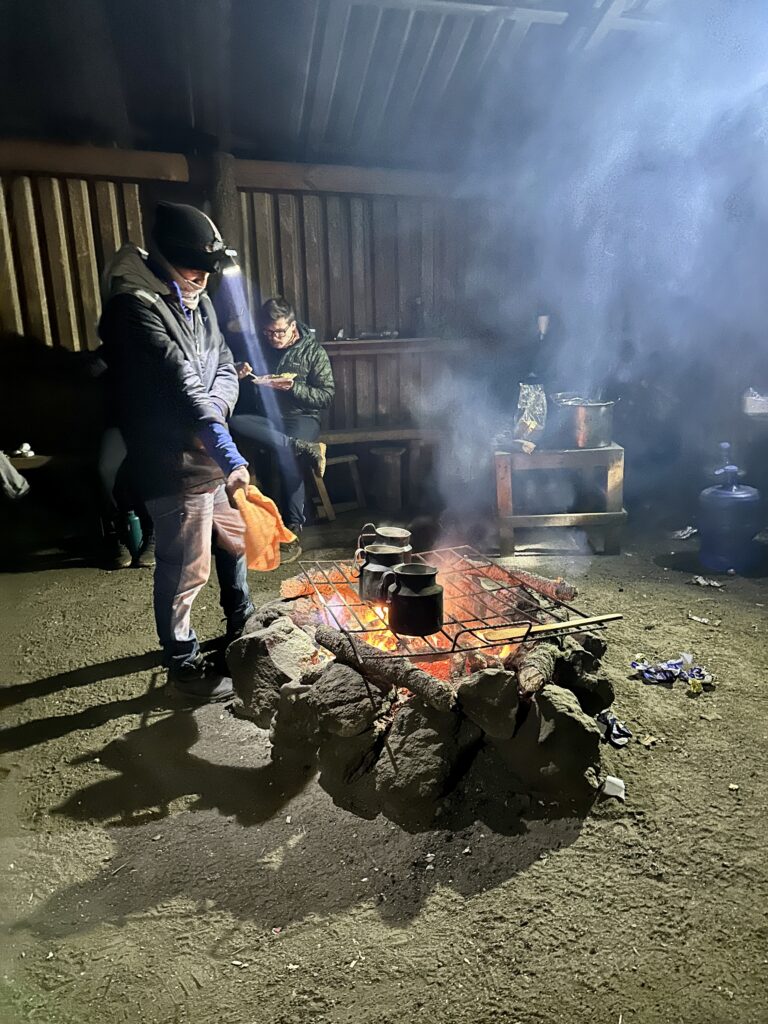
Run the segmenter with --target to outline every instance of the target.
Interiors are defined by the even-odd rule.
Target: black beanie
[[[163,257],[174,266],[212,272],[218,271],[225,259],[235,253],[226,248],[219,232],[212,220],[201,211],[190,205],[161,202],[156,206],[153,239]]]

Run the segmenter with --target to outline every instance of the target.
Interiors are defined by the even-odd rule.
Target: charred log
[[[431,707],[442,712],[449,712],[455,704],[455,692],[452,687],[414,666],[408,659],[390,657],[360,639],[325,626],[318,626],[316,632],[316,642],[333,654],[340,663],[351,667],[362,673],[368,681],[384,692],[394,689],[406,688]]]

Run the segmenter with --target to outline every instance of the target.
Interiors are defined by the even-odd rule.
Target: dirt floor
[[[216,706],[187,712],[166,696],[153,640],[149,572],[67,568],[0,577],[0,651],[4,719],[0,821],[3,869],[0,1021],[75,1024],[118,1022],[221,1024],[396,1024],[422,1020],[445,1024],[500,1022],[755,1024],[768,1021],[768,865],[766,855],[768,648],[765,637],[768,579],[727,579],[723,592],[690,586],[692,558],[669,550],[696,547],[657,538],[630,541],[621,557],[523,557],[522,565],[577,580],[584,610],[624,612],[625,620],[611,627],[608,662],[622,677],[614,710],[635,734],[626,749],[605,751],[605,767],[626,781],[628,801],[600,800],[583,821],[541,807],[505,822],[478,820],[466,829],[408,835],[382,818],[366,822],[336,808],[312,778],[283,777],[270,766],[267,734]],[[628,678],[628,662],[639,652],[667,658],[688,650],[717,675],[717,690],[692,699],[681,682],[669,690]],[[215,636],[221,624],[212,586],[196,602],[201,635]],[[285,571],[252,581],[262,599],[273,594]],[[719,625],[692,622],[690,612]]]

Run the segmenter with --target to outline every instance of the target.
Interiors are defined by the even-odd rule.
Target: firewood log
[[[575,599],[578,594],[577,588],[561,578],[551,579],[540,576],[515,567],[507,570],[509,574],[517,579],[522,584],[535,592],[554,600],[565,602],[569,602]]]
[[[322,625],[317,627],[315,641],[333,654],[340,663],[350,666],[363,674],[367,680],[386,693],[393,688],[406,688],[436,710],[446,712],[452,710],[456,699],[454,690],[445,683],[413,665],[409,659],[390,657],[364,641],[349,634]]]
[[[540,643],[535,646],[526,650],[522,648],[517,657],[518,683],[518,691],[521,697],[525,699],[530,698],[545,684],[552,680],[558,658],[562,653],[554,644]]]

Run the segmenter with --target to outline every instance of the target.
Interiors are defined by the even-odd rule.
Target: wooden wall
[[[460,334],[466,304],[475,215],[472,201],[451,199],[450,181],[435,175],[341,167],[234,161],[236,189],[231,189],[231,230],[241,229],[240,255],[252,310],[265,298],[281,292],[293,301],[299,314],[325,342],[342,329],[348,338],[362,332],[399,331],[402,339],[390,342],[356,342],[328,345],[337,381],[337,395],[326,425],[337,430],[412,422],[417,398],[436,358],[445,359],[451,347],[436,338]],[[188,163],[181,155],[0,142],[0,330],[42,339],[47,345],[77,351],[97,347],[96,327],[100,311],[99,280],[105,262],[125,240],[144,245],[142,223],[158,195],[199,204],[204,193],[204,177],[192,182]]]
[[[105,261],[127,240],[143,245],[141,200],[138,183],[45,175],[3,174],[0,178],[0,330],[25,335],[75,351],[98,347],[96,328],[100,311],[99,280]]]
[[[252,313],[262,300],[281,293],[293,302],[300,318],[315,328],[319,340],[328,340],[342,328],[348,338],[363,332],[397,331],[409,336],[450,333],[460,319],[468,272],[469,235],[473,222],[468,204],[453,200],[386,195],[327,194],[308,192],[241,190],[240,195],[241,229],[241,264],[252,287],[249,297]]]
[[[436,365],[445,368],[462,352],[462,343],[430,338],[385,341],[330,343],[325,346],[331,360],[336,386],[334,402],[324,418],[325,429],[342,430],[394,426],[406,426],[418,423],[421,419],[419,405],[424,389],[436,376]]]

